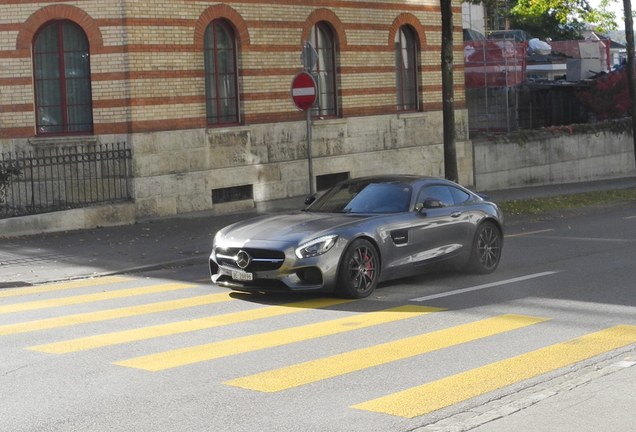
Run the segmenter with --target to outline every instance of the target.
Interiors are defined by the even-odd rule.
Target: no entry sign
[[[294,103],[299,110],[306,111],[310,109],[315,103],[317,95],[317,85],[315,80],[312,75],[306,72],[301,72],[295,76],[292,82],[291,91],[292,99]]]

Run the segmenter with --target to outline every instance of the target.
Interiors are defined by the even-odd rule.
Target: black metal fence
[[[28,215],[88,206],[103,203],[126,201],[131,200],[131,151],[125,143],[97,144],[45,149],[27,152],[0,153],[0,218]]]
[[[546,127],[586,123],[591,122],[587,110],[581,103],[577,96],[577,92],[582,86],[577,84],[543,83],[526,83],[522,85],[506,87],[466,88],[466,103],[469,117],[470,133],[476,135],[483,132],[496,133],[507,133],[522,129],[538,129]]]

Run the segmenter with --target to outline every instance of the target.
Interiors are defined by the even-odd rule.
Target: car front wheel
[[[362,239],[357,239],[347,249],[344,254],[339,267],[337,293],[343,297],[352,298],[363,298],[369,296],[376,288],[379,276],[379,257],[375,247],[369,241]]]
[[[500,229],[493,222],[484,222],[477,229],[472,246],[470,259],[468,265],[468,269],[474,273],[485,274],[493,272],[497,267],[500,262],[503,239]]]

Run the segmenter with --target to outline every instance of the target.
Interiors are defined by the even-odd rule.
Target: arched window
[[[336,44],[334,34],[330,26],[324,22],[319,22],[311,28],[310,41],[318,55],[316,69],[319,93],[318,102],[314,110],[315,115],[320,116],[338,116],[337,95],[336,62]]]
[[[66,20],[57,20],[48,23],[38,31],[34,40],[33,52],[36,114],[36,126],[38,134],[67,134],[92,133],[93,127],[89,48],[88,40],[85,33],[78,25]]]
[[[397,109],[400,111],[416,111],[419,107],[418,92],[418,64],[417,60],[418,46],[414,31],[408,26],[402,26],[396,34],[395,39],[396,75],[397,103]]]
[[[215,125],[239,122],[238,81],[236,39],[233,29],[226,21],[218,19],[211,22],[206,29],[204,38],[206,91],[207,124]]]

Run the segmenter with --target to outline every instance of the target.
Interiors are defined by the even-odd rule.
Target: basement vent
[[[241,186],[237,186],[224,188],[212,189],[212,200],[213,204],[223,203],[253,199],[253,185],[245,185]]]
[[[349,179],[351,173],[347,172],[343,172],[339,173],[321,175],[316,177],[316,186],[318,191],[322,191],[328,189],[333,186],[337,183],[341,181]]]

